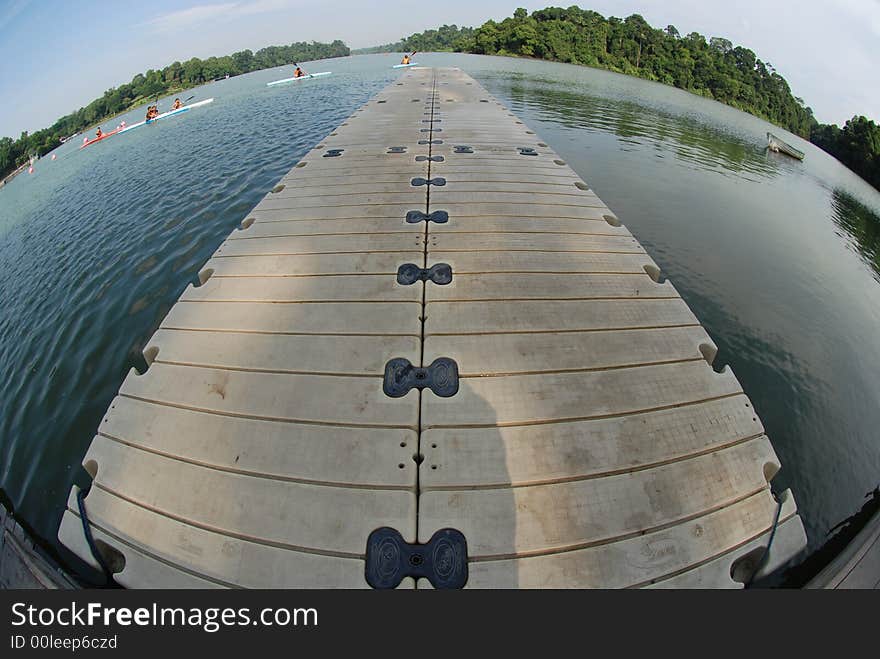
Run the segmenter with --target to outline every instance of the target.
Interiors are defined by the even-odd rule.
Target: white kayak
[[[406,64],[398,64],[393,66],[392,68],[405,68],[415,66],[419,64],[416,62],[412,63]]]
[[[305,76],[295,77],[288,78],[270,82],[267,83],[267,86],[272,86],[284,83],[297,81],[324,76],[331,75],[332,72],[317,72],[319,73],[306,74]]]
[[[119,133],[123,133],[146,124],[151,124],[161,119],[176,115],[190,110],[191,109],[211,103],[215,99],[212,98],[190,104],[177,109],[168,111],[160,114],[156,117],[150,120],[146,120],[126,126],[119,131]]]

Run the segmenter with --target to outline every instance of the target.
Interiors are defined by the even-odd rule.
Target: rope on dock
[[[84,495],[80,488],[76,493],[76,498],[82,524],[84,535],[92,555],[101,568],[106,580],[106,585],[110,585],[114,583],[112,573],[103,556],[96,545],[92,534],[84,502]]]
[[[744,584],[744,588],[749,588],[759,572],[764,566],[769,558],[771,549],[778,525],[783,505],[783,497],[774,495],[777,501],[777,505],[767,545],[762,555],[750,577]]]

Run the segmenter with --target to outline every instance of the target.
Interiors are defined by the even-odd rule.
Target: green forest
[[[596,12],[574,6],[567,8],[550,7],[530,13],[521,8],[499,23],[491,19],[476,29],[447,25],[410,36],[391,46],[398,51],[450,51],[492,55],[529,57],[601,68],[674,86],[732,106],[783,127],[811,141],[834,156],[880,190],[880,126],[862,116],[856,116],[843,127],[819,124],[803,100],[793,95],[787,82],[770,63],[760,60],[754,52],[720,37],[707,38],[695,32],[683,36],[672,24],[660,29],[652,27],[638,14],[626,18],[604,17]]]
[[[880,191],[880,126],[863,116],[856,116],[846,122],[843,128],[833,125],[818,124],[814,126],[809,140],[834,156]]]
[[[183,63],[176,61],[160,70],[151,70],[135,75],[132,81],[106,91],[103,96],[74,112],[61,118],[50,127],[31,134],[24,132],[16,141],[9,137],[0,138],[0,180],[35,155],[41,156],[56,148],[62,139],[159,96],[187,89],[228,75],[232,76],[300,61],[307,61],[350,55],[349,48],[341,41],[337,40],[331,43],[299,42],[284,46],[270,46],[257,51],[245,50],[221,57],[211,57],[204,60],[193,58]]]

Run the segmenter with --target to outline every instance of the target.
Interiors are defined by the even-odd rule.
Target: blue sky
[[[18,136],[23,129],[31,131],[50,125],[60,116],[81,107],[110,87],[129,81],[135,73],[183,60],[296,41],[329,41],[339,37],[353,48],[390,42],[409,34],[444,23],[478,25],[488,18],[506,18],[518,5],[532,10],[550,5],[568,6],[572,1],[480,0],[447,0],[428,4],[381,0],[207,0],[134,2],[118,0],[0,0],[0,135]],[[880,0],[598,0],[579,4],[608,16],[640,13],[657,28],[672,23],[684,34],[694,30],[709,36],[723,36],[753,49],[761,58],[772,63],[789,82],[795,94],[804,98],[821,121],[841,123],[856,113],[880,120],[880,88],[877,71],[880,60]]]

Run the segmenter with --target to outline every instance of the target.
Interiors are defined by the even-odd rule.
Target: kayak
[[[332,72],[317,72],[319,73],[307,74],[304,76],[287,78],[267,83],[267,86],[272,86],[284,83],[319,77],[324,76],[331,75]]]
[[[191,109],[211,103],[215,99],[211,98],[205,100],[190,104],[177,109],[168,111],[160,114],[156,117],[152,119],[143,121],[129,125],[121,129],[119,132],[123,133],[144,125],[147,124],[151,124],[161,119],[169,117],[189,111]]]
[[[101,137],[96,137],[86,141],[78,148],[82,149],[90,145],[103,140],[118,133],[122,130],[119,126],[116,129],[103,133]]]
[[[393,66],[392,68],[404,68],[408,67],[417,66],[418,65],[417,61],[416,63],[402,64],[398,64]]]

